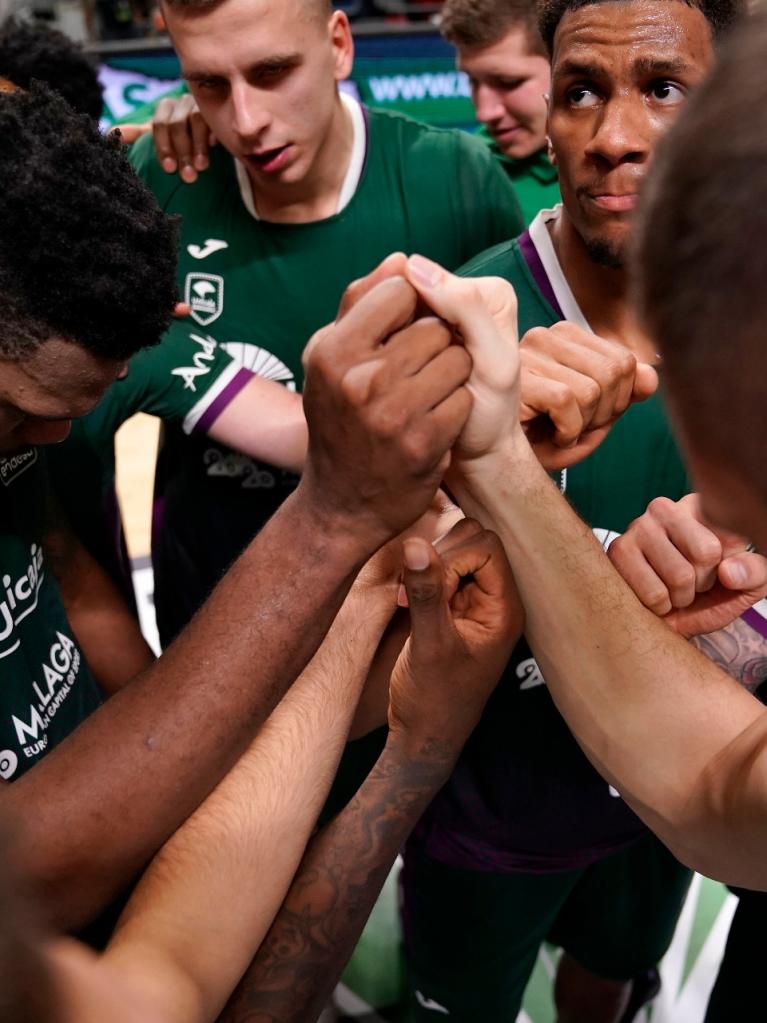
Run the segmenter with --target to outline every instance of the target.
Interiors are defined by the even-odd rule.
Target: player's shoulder
[[[514,284],[520,275],[520,263],[518,239],[512,239],[503,242],[481,252],[466,263],[457,271],[460,276],[470,277],[479,276],[495,276],[504,278]]]
[[[434,154],[435,158],[450,158],[454,160],[468,159],[484,166],[494,166],[495,162],[487,146],[479,139],[463,130],[426,124],[398,111],[368,108],[368,114],[372,136],[378,135],[388,144],[395,142],[409,150],[417,150],[419,156]]]

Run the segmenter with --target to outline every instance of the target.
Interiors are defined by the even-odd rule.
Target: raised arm
[[[317,654],[269,718],[240,760],[204,803],[159,852],[131,898],[105,954],[105,961],[150,994],[165,1023],[203,1023],[215,1019],[262,941],[289,887],[332,781],[364,679],[386,623],[396,605],[396,582],[383,585],[355,584]]]
[[[413,277],[430,307],[461,330],[473,357],[474,410],[458,446],[451,485],[464,510],[498,531],[511,562],[526,612],[526,634],[557,704],[591,761],[682,860],[711,875],[751,887],[767,887],[767,714],[761,704],[643,606],[603,555],[589,528],[579,520],[538,463],[518,424],[519,380],[514,318],[507,312],[514,304],[501,281],[464,282],[437,270]]]
[[[402,279],[384,282],[327,334],[322,355],[309,365],[305,402],[312,431],[309,460],[300,485],[228,573],[191,625],[156,663],[104,705],[31,771],[1,794],[23,823],[24,861],[30,880],[60,928],[77,927],[92,917],[132,879],[229,770],[318,647],[360,566],[375,549],[422,514],[434,495],[452,444],[467,416],[471,401],[464,387],[471,361],[449,344],[450,334],[435,322],[408,327],[415,307],[415,293]]]
[[[462,747],[473,729],[521,631],[522,619],[506,558],[496,536],[481,531],[476,523],[461,522],[441,547],[442,566],[432,547],[420,538],[405,541],[405,578],[411,617],[411,635],[395,666],[391,681],[388,740],[380,759],[350,804],[313,839],[284,903],[262,947],[222,1018],[232,1023],[296,1023],[316,1019],[337,982],[399,850],[424,809],[448,777]],[[456,593],[460,579],[466,584]]]

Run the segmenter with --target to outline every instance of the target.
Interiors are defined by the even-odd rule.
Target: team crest
[[[185,285],[185,301],[190,305],[191,315],[201,326],[207,326],[219,318],[223,310],[224,298],[224,281],[223,276],[198,272],[187,273]]]

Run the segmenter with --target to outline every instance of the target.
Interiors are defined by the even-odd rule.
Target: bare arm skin
[[[24,777],[0,794],[24,825],[22,859],[30,880],[60,930],[78,927],[94,917],[134,877],[240,757],[258,729],[315,652],[358,570],[370,554],[426,511],[438,486],[450,447],[466,419],[471,401],[463,385],[470,371],[470,358],[449,345],[450,334],[434,321],[408,326],[415,308],[415,294],[402,278],[384,282],[326,335],[308,370],[305,400],[311,431],[310,457],[301,484],[236,563],[185,632],[159,660],[103,706]]]
[[[106,693],[113,694],[120,690],[128,681],[154,662],[154,655],[142,635],[137,621],[126,605],[122,595],[112,581],[66,525],[57,515],[57,521],[51,524],[44,538],[45,553],[56,577],[67,616],[79,645],[95,677]]]
[[[159,852],[131,898],[104,956],[107,963],[133,981],[137,990],[149,989],[159,1017],[167,1023],[202,1023],[215,1019],[267,932],[296,871],[334,775],[361,687],[381,634],[396,602],[396,583],[374,589],[357,583],[347,598],[319,651],[274,711],[241,759],[203,804]]]
[[[519,388],[514,324],[491,314],[499,300],[499,281],[474,282],[475,291],[443,272],[436,272],[419,288],[429,305],[450,322],[459,324],[473,357],[473,387],[481,391],[459,445],[452,487],[464,510],[498,531],[511,562],[526,614],[526,634],[557,704],[590,760],[681,860],[712,876],[754,888],[767,886],[767,714],[760,703],[644,607],[605,558],[588,527],[581,522],[545,474],[518,425]],[[468,309],[472,300],[485,297],[485,316]]]
[[[298,473],[302,471],[306,456],[308,434],[301,396],[278,383],[255,375],[221,413],[208,430],[208,435],[215,440],[253,457],[266,461],[270,464]]]
[[[447,572],[445,581],[433,549],[421,539],[406,541],[406,581],[413,630],[391,676],[390,733],[381,757],[351,803],[312,841],[286,899],[264,943],[222,1018],[231,1023],[294,1023],[316,1019],[341,974],[399,849],[426,806],[448,777],[463,744],[469,736],[521,630],[522,618],[505,557],[496,536],[479,531],[476,523],[460,523],[442,554]],[[474,581],[457,593],[448,608],[447,595],[455,591],[459,578],[474,574]]]

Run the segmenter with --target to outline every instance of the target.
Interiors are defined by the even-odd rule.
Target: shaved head
[[[162,0],[162,5],[175,11],[194,12],[206,12],[224,4],[227,0]],[[333,12],[332,0],[298,0],[309,12],[326,20]]]

